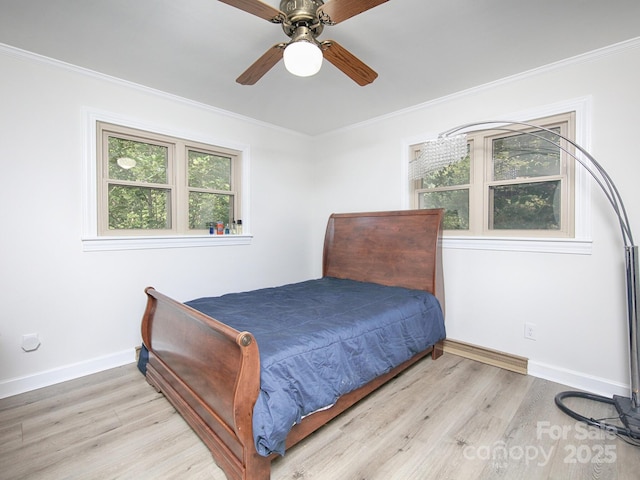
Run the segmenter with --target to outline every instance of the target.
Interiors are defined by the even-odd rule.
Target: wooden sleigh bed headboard
[[[223,469],[229,479],[266,480],[270,478],[271,461],[276,454],[266,457],[258,454],[253,442],[252,413],[260,388],[260,369],[259,346],[251,333],[238,331],[212,317],[203,314],[148,287],[146,291],[148,300],[142,323],[143,344],[150,353],[146,369],[147,382],[163,393],[208,447],[217,464]],[[323,255],[323,276],[333,277],[429,291],[437,297],[444,312],[444,297],[441,250],[441,233],[442,209],[331,215],[327,225]],[[287,449],[298,442],[380,386],[429,353],[435,358],[442,354],[442,343],[440,342],[365,385],[339,398],[333,407],[306,417],[291,430],[286,441]]]
[[[334,214],[329,217],[325,238],[323,257],[323,276],[328,276],[429,291],[436,296],[444,309],[444,293],[441,246],[441,232],[442,210],[438,209],[344,214]]]

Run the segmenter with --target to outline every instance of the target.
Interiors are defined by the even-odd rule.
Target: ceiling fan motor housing
[[[299,26],[306,26],[310,31],[314,37],[318,36],[322,31],[324,26],[320,21],[317,12],[318,8],[324,4],[323,0],[281,0],[280,5],[280,10],[286,14],[286,21],[282,23],[282,27],[286,35],[291,37]]]
[[[284,32],[291,40],[287,43],[279,43],[272,46],[235,80],[242,85],[253,85],[282,59],[288,70],[298,76],[310,76],[318,71],[324,58],[361,86],[371,84],[379,75],[335,40],[326,40],[321,42],[317,40],[325,25],[333,26],[388,1],[388,0],[325,0],[280,0],[280,9],[275,8],[262,0],[220,0],[220,1],[275,24],[281,24]]]

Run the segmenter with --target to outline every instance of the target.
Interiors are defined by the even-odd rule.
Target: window
[[[147,236],[208,234],[211,225],[220,222],[232,231],[234,222],[241,220],[241,152],[234,150],[98,121],[96,142],[97,178],[97,219],[99,236]]]
[[[574,236],[574,193],[575,187],[573,158],[545,139],[558,143],[557,134],[575,139],[575,114],[569,113],[526,122],[550,129],[554,134],[517,125],[509,126],[507,131],[498,128],[467,133],[467,156],[460,161],[439,169],[411,182],[411,208],[445,208],[444,226],[445,235],[469,236],[570,238]],[[420,151],[421,143],[410,146],[410,158],[416,158]]]

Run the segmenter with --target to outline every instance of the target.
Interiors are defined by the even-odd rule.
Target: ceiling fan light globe
[[[305,77],[315,75],[320,69],[322,64],[323,56],[321,49],[316,45],[307,41],[296,41],[288,45],[283,52],[283,58],[286,69],[291,73],[297,76]]]

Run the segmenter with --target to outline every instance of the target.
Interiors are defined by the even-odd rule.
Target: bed
[[[148,286],[146,309],[142,319],[143,366],[147,381],[164,394],[211,451],[213,458],[229,479],[269,480],[272,460],[429,353],[435,359],[441,355],[444,336],[444,297],[441,248],[442,209],[342,214],[331,214],[325,232],[322,277],[294,284],[180,303]]]

